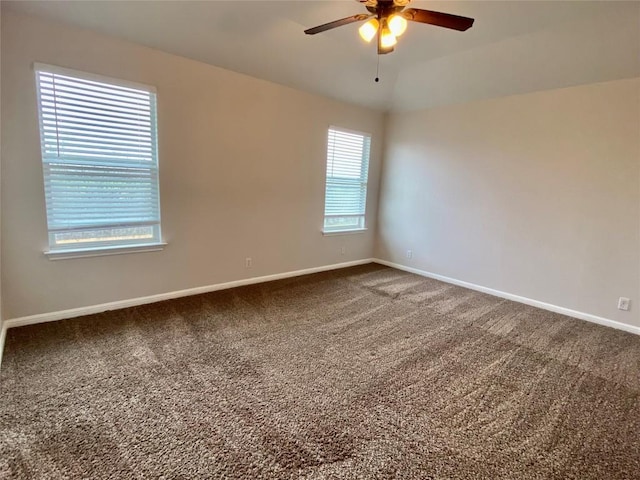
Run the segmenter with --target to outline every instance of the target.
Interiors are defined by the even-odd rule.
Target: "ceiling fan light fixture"
[[[361,26],[359,29],[359,33],[362,39],[369,43],[374,38],[378,31],[379,27],[379,23],[377,19],[372,18]]]
[[[381,47],[385,49],[390,48],[396,45],[397,41],[396,37],[389,28],[386,27],[382,29],[380,40]]]
[[[401,36],[407,29],[407,21],[402,15],[398,14],[393,14],[388,20],[387,24],[389,29],[394,36],[397,37]]]
[[[378,55],[387,54],[393,52],[399,36],[403,35],[407,28],[408,21],[424,24],[428,24],[459,31],[465,31],[472,27],[474,22],[473,18],[466,17],[440,12],[415,8],[406,8],[412,0],[356,0],[364,5],[368,13],[356,14],[304,30],[306,35],[313,35],[357,22],[367,21],[359,27],[359,36],[368,43],[376,39]]]

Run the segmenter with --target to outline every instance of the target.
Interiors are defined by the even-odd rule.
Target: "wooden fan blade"
[[[411,8],[403,11],[402,14],[404,18],[411,21],[439,26],[460,31],[467,31],[473,24],[475,19],[440,12]]]
[[[364,20],[372,16],[368,14],[359,14],[348,17],[308,29],[304,31],[305,34],[312,35],[345,25],[356,22]]]

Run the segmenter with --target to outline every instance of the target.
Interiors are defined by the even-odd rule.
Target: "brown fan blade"
[[[465,31],[473,25],[475,19],[440,12],[411,8],[403,11],[402,14],[405,19],[421,23],[430,24],[460,31]]]
[[[358,14],[348,17],[327,23],[319,26],[308,29],[304,31],[305,34],[312,35],[345,25],[356,22],[364,20],[368,18],[373,15],[365,14]]]

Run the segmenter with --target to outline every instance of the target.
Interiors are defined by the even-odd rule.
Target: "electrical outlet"
[[[618,308],[619,310],[628,311],[630,308],[630,299],[625,297],[620,297],[618,303]]]
[[[252,266],[252,258],[248,257],[245,260],[245,267],[247,268],[251,268]]]
[[[411,259],[413,255],[413,254],[412,250],[407,250],[406,253],[406,257],[407,259]]]
[[[347,247],[343,246],[341,248],[341,255],[345,255],[346,253],[346,248]]]

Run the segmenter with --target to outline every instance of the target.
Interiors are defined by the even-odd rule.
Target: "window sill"
[[[44,254],[51,260],[61,260],[78,258],[103,256],[146,252],[159,251],[163,250],[167,243],[151,243],[132,246],[119,246],[103,247],[79,249],[55,250],[44,251]]]
[[[327,231],[323,230],[322,232],[323,236],[345,235],[352,234],[363,233],[367,231],[369,229],[365,228],[359,228],[357,229],[341,230],[331,231]]]

